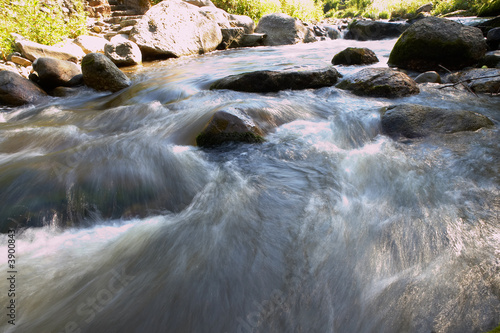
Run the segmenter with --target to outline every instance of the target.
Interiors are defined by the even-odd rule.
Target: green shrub
[[[50,5],[44,4],[36,0],[24,0],[21,2],[16,2],[8,0],[0,0],[0,10],[3,14],[0,18],[0,49],[4,58],[13,51],[14,47],[11,33],[17,33],[32,41],[47,45],[52,45],[61,41],[67,37],[73,38],[79,35],[86,33],[86,19],[83,1],[79,0],[72,1],[76,10],[76,14],[68,16],[63,13],[60,6]]]
[[[212,0],[215,6],[224,10],[232,14],[246,15],[257,21],[264,15],[272,13],[284,13],[289,15],[306,21],[311,20],[319,20],[324,16],[323,11],[323,4],[321,0]]]

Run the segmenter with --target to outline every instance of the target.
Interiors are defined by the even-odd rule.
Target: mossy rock
[[[464,26],[458,23],[445,19],[433,17],[429,17],[418,21],[402,34],[396,43],[390,55],[389,60],[389,65],[413,70],[422,71],[441,70],[440,65],[452,70],[456,70],[475,65],[485,54],[487,50],[487,46],[482,33],[480,29],[474,27]]]
[[[367,65],[379,62],[379,60],[373,51],[367,48],[358,48],[348,47],[348,48],[340,52],[334,56],[332,60],[332,64],[337,65]]]

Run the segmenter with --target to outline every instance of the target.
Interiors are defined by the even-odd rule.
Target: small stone
[[[441,83],[442,81],[440,76],[437,72],[433,71],[429,71],[419,75],[415,78],[415,82],[420,83]]]
[[[32,62],[25,58],[15,55],[14,55],[10,57],[10,61],[11,61],[16,64],[20,65],[24,67],[27,67],[31,65],[32,63]]]

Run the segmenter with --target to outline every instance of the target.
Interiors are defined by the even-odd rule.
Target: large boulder
[[[349,25],[348,29],[349,29],[345,36],[346,39],[351,39],[363,41],[372,40],[380,40],[390,38],[396,38],[400,36],[410,25],[408,23],[394,22],[375,21],[367,20],[355,20]]]
[[[88,53],[83,59],[81,64],[84,83],[89,87],[99,91],[108,91],[115,92],[125,88],[131,85],[130,79],[108,58],[104,54],[98,53]]]
[[[29,80],[22,77],[18,74],[7,70],[0,71],[0,104],[11,106],[20,106],[25,104],[36,103],[43,100],[47,96],[45,92],[34,83]]]
[[[253,20],[249,16],[243,15],[238,15],[232,14],[230,15],[229,16],[229,22],[231,26],[244,28],[245,35],[246,34],[250,34],[254,33],[255,28],[255,24]]]
[[[130,39],[136,43],[142,51],[143,57],[148,58],[157,58],[178,57],[186,55],[206,53],[215,50],[222,40],[222,34],[220,28],[217,23],[209,19],[202,13],[198,7],[186,3],[179,0],[164,1],[152,7],[140,21],[136,24],[134,28],[130,33]]]
[[[463,110],[450,110],[426,106],[410,104],[397,105],[391,106],[383,110],[383,114],[381,118],[382,132],[394,138],[402,137],[411,138],[423,137],[435,134],[447,134],[464,131],[475,131],[481,128],[492,126],[493,122],[485,116],[474,112]]]
[[[214,83],[210,89],[227,89],[248,92],[275,92],[288,89],[295,90],[315,88],[319,88],[336,84],[340,75],[335,68],[331,67],[317,70],[296,70],[274,71],[258,71],[228,76]]]
[[[420,91],[416,82],[407,75],[401,72],[386,68],[365,68],[341,81],[337,86],[337,88],[348,90],[351,90],[354,94],[362,96],[383,97],[391,98],[408,96],[420,93]]]
[[[433,17],[428,17],[415,23],[403,33],[396,43],[390,55],[389,60],[389,65],[420,71],[439,70],[441,65],[453,70],[459,69],[476,64],[484,55],[487,48],[482,32],[477,28],[463,25],[453,21],[445,19]]]
[[[69,61],[77,63],[81,60],[84,55],[84,53],[82,49],[78,47],[77,49],[72,47],[63,47],[49,46],[30,41],[22,38],[16,38],[15,44],[17,49],[19,50],[24,57],[32,61],[38,58],[44,57],[48,57],[63,60]]]
[[[231,26],[229,19],[229,14],[225,11],[214,6],[205,6],[207,7],[203,7],[199,8],[199,11],[203,14],[209,19],[215,22],[219,25],[220,28],[230,28]]]
[[[267,35],[267,36],[263,43],[267,46],[290,45],[300,43],[308,43],[317,41],[314,32],[303,25],[301,21],[285,14],[279,13],[272,14],[265,15],[260,19],[255,31],[257,33],[262,33]]]
[[[340,52],[334,56],[332,60],[332,64],[337,65],[367,65],[379,62],[379,60],[374,52],[367,48],[358,48],[348,47],[348,48]]]
[[[106,44],[104,50],[106,55],[115,65],[119,66],[131,66],[136,65],[142,63],[142,54],[137,44],[127,39],[123,38],[114,38],[118,36],[116,36],[110,40],[110,42]]]
[[[218,146],[225,143],[232,142],[255,143],[259,143],[264,141],[262,130],[245,114],[237,109],[232,108],[230,109],[217,111],[203,130],[197,137],[196,140],[197,145],[201,147],[211,147]]]
[[[472,69],[455,73],[448,76],[447,79],[449,82],[454,83],[461,82],[469,87],[473,91],[477,93],[500,93],[500,69],[492,68],[475,68],[477,69]]]
[[[72,62],[46,57],[36,59],[33,63],[33,70],[37,73],[38,81],[37,83],[47,91],[59,86],[72,87],[82,84],[83,82],[81,67]]]

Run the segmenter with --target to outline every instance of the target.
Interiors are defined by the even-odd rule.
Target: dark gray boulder
[[[489,30],[487,34],[487,43],[490,50],[494,50],[493,51],[498,49],[500,44],[500,28],[494,28],[490,30]]]
[[[99,91],[108,91],[115,92],[128,87],[131,83],[130,79],[108,58],[104,54],[98,53],[88,53],[82,60],[82,65],[81,63],[84,83],[89,87]]]
[[[361,41],[374,40],[380,40],[390,38],[395,38],[400,36],[405,30],[409,28],[409,24],[405,22],[385,22],[381,21],[361,20],[355,20],[349,25],[348,29],[349,29],[345,36],[346,39],[352,39]]]
[[[402,137],[411,138],[425,137],[434,134],[447,134],[464,131],[475,131],[481,128],[493,126],[493,122],[485,116],[474,112],[463,110],[451,110],[412,104],[402,104],[388,107],[382,111],[381,123],[383,133],[394,138]]]
[[[367,65],[379,62],[379,60],[373,51],[367,48],[356,48],[350,47],[335,55],[332,60],[332,64],[337,65]]]
[[[262,130],[244,113],[231,107],[230,109],[217,111],[210,120],[206,126],[197,137],[196,140],[197,145],[201,147],[212,147],[221,145],[225,143],[233,142],[246,143],[260,143],[264,141]]]
[[[500,50],[495,50],[497,51],[491,51],[486,53],[484,57],[479,61],[478,67],[482,67],[485,66],[489,68],[500,68]]]
[[[366,68],[346,78],[337,85],[337,88],[348,90],[351,90],[354,94],[362,96],[383,97],[391,98],[408,96],[420,93],[420,91],[416,82],[407,75],[401,72],[386,68]]]
[[[33,63],[33,70],[37,73],[38,81],[37,83],[46,90],[50,90],[56,87],[62,86],[63,87],[74,87],[83,84],[83,80],[81,67],[72,62],[48,57],[37,58]]]
[[[475,65],[484,55],[487,49],[486,43],[480,30],[474,27],[465,26],[453,21],[445,19],[433,17],[429,17],[420,20],[414,24],[403,33],[396,43],[390,55],[389,60],[389,65],[419,71],[439,70],[441,65],[452,70],[461,69],[465,67]]]
[[[300,43],[316,42],[317,41],[313,31],[304,26],[301,21],[288,15],[280,13],[276,13],[272,14],[264,15],[259,21],[255,31],[257,33],[262,33],[268,35],[264,41],[264,45],[269,46],[290,45]]]
[[[41,102],[47,95],[43,90],[34,83],[29,80],[22,77],[18,74],[13,72],[4,70],[5,71],[0,71],[0,104],[8,106],[20,106],[26,104]]]
[[[301,70],[269,71],[258,71],[228,76],[214,83],[210,89],[225,89],[248,92],[275,92],[288,89],[295,90],[318,88],[335,85],[340,75],[336,69],[332,67],[316,70]]]

